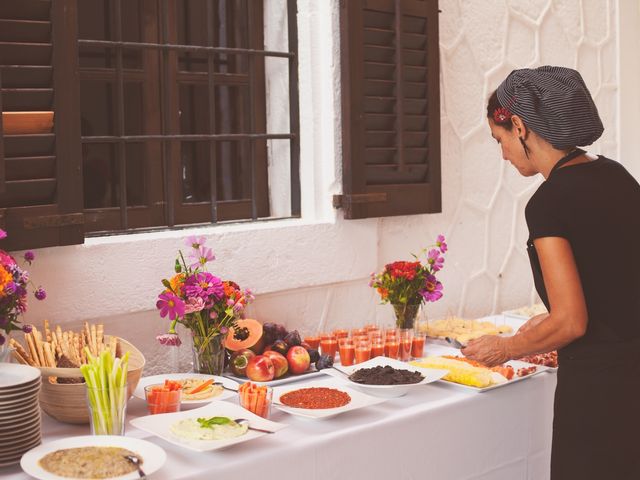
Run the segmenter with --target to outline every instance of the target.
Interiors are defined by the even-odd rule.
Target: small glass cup
[[[425,333],[420,333],[416,331],[413,336],[411,350],[411,358],[418,359],[423,357],[424,348],[425,342]]]
[[[411,353],[413,338],[413,329],[400,329],[399,337],[400,349],[399,355],[401,361],[409,361],[411,357]]]
[[[385,341],[384,348],[385,356],[392,359],[399,359],[400,355],[400,342],[399,337],[395,336],[391,337],[387,337]]]
[[[355,338],[356,337],[365,335],[366,337],[367,333],[366,329],[362,328],[353,328],[351,331],[351,336]]]
[[[385,352],[385,348],[384,350],[385,345],[384,341],[382,337],[380,337],[372,339],[371,348],[371,358],[373,358],[379,356],[384,356]]]
[[[238,396],[239,400],[239,405],[249,411],[257,415],[266,419],[270,417],[273,392],[273,388],[262,384],[252,391],[247,391],[239,392]]]
[[[308,331],[304,332],[302,337],[303,341],[307,343],[312,349],[318,350],[321,339],[321,338],[318,332]]]
[[[89,409],[91,431],[92,435],[125,435],[125,425],[126,409],[128,397],[128,386],[123,387],[119,387],[112,389],[92,388],[87,385],[87,401]]]
[[[328,336],[320,339],[320,351],[322,355],[327,355],[335,359],[335,356],[338,350],[338,343],[337,339],[333,336]]]
[[[340,338],[338,341],[340,360],[341,365],[346,366],[350,366],[354,364],[355,360],[355,345],[351,338]]]
[[[371,358],[371,340],[360,340],[355,345],[355,363],[363,363]]]
[[[156,384],[154,385],[148,385],[144,387],[146,401],[149,414],[171,413],[180,411],[182,390],[181,389],[172,391],[163,391],[163,384]]]
[[[345,329],[334,329],[332,333],[337,339],[349,337],[349,330]]]

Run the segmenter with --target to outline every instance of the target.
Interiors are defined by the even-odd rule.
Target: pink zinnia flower
[[[180,346],[182,343],[177,333],[166,333],[157,336],[156,338],[158,342],[162,345],[167,346]]]
[[[436,249],[433,249],[428,252],[427,257],[427,262],[431,267],[431,271],[436,272],[442,269],[444,261],[444,258],[440,256],[440,251]]]
[[[188,314],[200,311],[204,309],[204,300],[199,297],[191,297],[186,300],[185,305],[185,314]]]
[[[173,320],[184,315],[185,311],[185,305],[184,301],[171,292],[163,292],[158,296],[158,300],[155,307],[160,310],[160,316],[164,318],[168,314],[170,319]]]
[[[432,275],[428,275],[426,281],[424,290],[420,292],[423,297],[425,301],[434,302],[442,298],[443,294],[442,292],[443,286],[441,282],[437,281],[436,277]]]
[[[185,292],[188,297],[201,297],[205,302],[205,308],[208,302],[212,296],[215,301],[222,298],[224,294],[224,288],[221,279],[207,272],[200,272],[188,277],[185,282]]]

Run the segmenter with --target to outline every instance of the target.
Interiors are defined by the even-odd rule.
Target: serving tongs
[[[466,345],[464,345],[456,339],[454,338],[449,337],[445,337],[445,340],[451,345],[455,348],[460,349],[462,349],[466,347]]]

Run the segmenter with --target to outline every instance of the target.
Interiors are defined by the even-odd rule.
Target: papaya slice
[[[258,320],[246,318],[248,319],[241,319],[237,321],[237,328],[240,332],[240,338],[236,338],[236,329],[232,328],[231,327],[225,341],[225,347],[231,352],[243,349],[249,349],[253,351],[257,354],[261,353],[264,345],[263,338],[263,326]]]

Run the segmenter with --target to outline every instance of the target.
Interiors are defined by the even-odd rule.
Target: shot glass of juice
[[[355,345],[351,338],[339,338],[338,341],[338,345],[341,365],[346,366],[350,366],[354,364],[355,360]]]
[[[338,350],[338,343],[336,337],[330,335],[325,336],[321,336],[320,344],[319,345],[321,354],[330,356],[335,359],[335,355]]]
[[[385,341],[384,348],[384,352],[386,357],[394,359],[399,359],[400,353],[400,342],[399,338],[394,336],[395,337],[387,337]]]
[[[424,350],[425,340],[425,334],[416,332],[415,332],[412,340],[411,353],[411,357],[415,359],[422,358]]]
[[[411,357],[411,353],[413,338],[413,329],[401,329],[399,334],[400,346],[400,361],[409,361]]]
[[[334,329],[332,333],[337,339],[349,337],[349,330],[345,329]]]
[[[371,342],[368,340],[361,340],[356,343],[355,348],[355,363],[361,363],[366,361],[371,358]]]
[[[385,352],[385,345],[383,340],[382,337],[377,337],[379,338],[372,339],[371,348],[371,358],[373,358],[379,356],[384,356]]]
[[[320,341],[321,339],[318,333],[309,331],[303,333],[303,341],[307,343],[312,349],[316,349],[316,351],[319,347]]]

